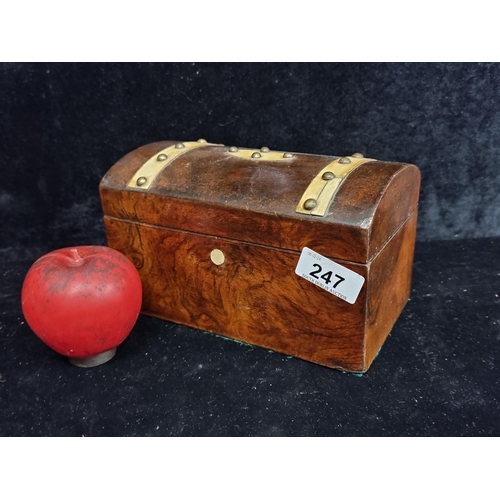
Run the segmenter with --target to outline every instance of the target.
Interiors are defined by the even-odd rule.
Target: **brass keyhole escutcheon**
[[[225,256],[223,252],[221,250],[217,249],[213,249],[210,254],[210,258],[211,260],[214,264],[219,266],[223,264],[225,260]]]

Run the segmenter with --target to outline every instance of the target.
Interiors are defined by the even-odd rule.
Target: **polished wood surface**
[[[176,160],[161,174],[147,192],[125,187],[135,172],[147,159],[174,142],[168,141],[139,148],[119,161],[102,180],[101,193],[109,245],[125,254],[139,268],[145,293],[142,312],[335,368],[357,372],[367,370],[407,301],[410,287],[420,175],[417,168],[411,165],[385,162],[368,162],[351,172],[340,188],[325,218],[319,218],[295,213],[297,201],[315,174],[331,161],[332,157],[294,154],[294,165],[277,162],[267,163],[230,157],[224,147],[194,150]],[[349,304],[295,274],[300,252],[305,245],[365,277],[366,281],[355,304]],[[215,248],[224,253],[224,262],[218,266],[209,256]]]
[[[105,220],[110,246],[122,252],[135,263],[145,284],[143,312],[169,320],[229,337],[329,366],[362,370],[365,297],[364,290],[354,305],[341,300],[296,275],[294,271],[299,257],[299,253],[179,231],[128,222],[106,216]],[[220,249],[225,255],[225,263],[219,266],[211,261],[210,254],[213,249]],[[366,265],[342,263],[359,274],[366,275]]]

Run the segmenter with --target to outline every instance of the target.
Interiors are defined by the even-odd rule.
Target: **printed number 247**
[[[318,264],[314,263],[312,267],[318,268],[310,273],[309,274],[309,275],[314,277],[317,279],[322,278],[320,279],[324,280],[327,285],[331,283],[332,281],[332,276],[333,272],[329,271],[325,273],[320,276],[317,275],[322,272],[322,267]],[[333,286],[334,289],[342,282],[346,279],[342,277],[337,274],[333,275],[338,279]]]

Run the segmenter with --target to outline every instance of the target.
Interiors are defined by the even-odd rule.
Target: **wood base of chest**
[[[143,313],[232,338],[329,367],[355,372],[366,372],[409,298],[416,223],[416,211],[372,261],[366,264],[338,261],[342,265],[363,276],[366,281],[355,304],[349,304],[294,274],[300,253],[149,225],[108,217],[104,217],[109,246],[123,253],[135,264],[141,275],[143,286]],[[217,265],[210,257],[213,250],[218,250],[224,255],[224,262]]]

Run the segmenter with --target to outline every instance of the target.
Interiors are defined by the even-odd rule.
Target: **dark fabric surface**
[[[23,319],[19,298],[23,277],[40,249],[33,248],[24,252],[2,252],[0,295],[5,306],[0,317],[0,435],[67,436],[376,436],[385,435],[408,436],[479,436],[500,434],[500,263],[500,238],[437,242],[421,242],[417,245],[413,291],[410,301],[368,373],[362,376],[356,376],[149,317],[141,316],[133,331],[109,363],[90,369],[78,368],[44,345],[31,331]]]
[[[54,218],[70,216],[77,207],[98,215],[95,194],[99,181],[112,164],[134,148],[159,140],[195,140],[200,137],[219,143],[319,154],[342,155],[359,151],[372,158],[417,164],[422,172],[421,211],[418,236],[419,240],[500,236],[500,177],[497,162],[500,145],[500,64],[333,64],[0,64],[0,158],[2,177],[0,184],[0,216],[14,221],[0,232],[0,249],[13,241],[44,241],[47,236],[42,229]]]
[[[500,175],[496,164],[500,141],[500,64],[11,64],[0,64],[0,363],[0,435],[294,435],[499,435],[500,251]],[[87,370],[76,368],[43,344],[26,325],[21,311],[20,292],[25,273],[36,259],[50,250],[74,245],[105,244],[98,190],[99,181],[110,166],[126,153],[146,143],[167,139],[194,140],[200,137],[223,144],[335,155],[360,151],[373,158],[414,163],[422,170],[422,184],[413,296],[368,374],[358,377],[143,316],[114,359],[103,366]]]

